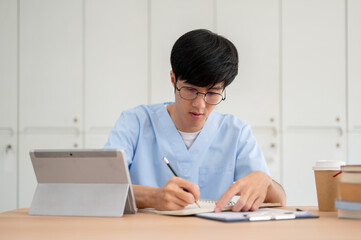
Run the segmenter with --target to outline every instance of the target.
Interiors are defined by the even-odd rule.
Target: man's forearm
[[[145,208],[154,207],[154,202],[153,204],[154,199],[154,195],[157,190],[157,188],[139,185],[132,185],[133,190],[135,198],[137,208]]]

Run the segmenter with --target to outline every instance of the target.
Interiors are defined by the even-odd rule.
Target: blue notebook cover
[[[335,207],[338,209],[353,210],[357,210],[361,211],[361,202],[353,202],[337,200],[335,202]]]

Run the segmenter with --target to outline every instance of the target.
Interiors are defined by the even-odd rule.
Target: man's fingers
[[[195,201],[199,199],[200,193],[199,187],[191,182],[188,181],[184,179],[177,177],[172,177],[169,181],[167,185],[168,190],[167,191],[180,201],[176,203],[186,206],[186,205],[194,203]]]
[[[232,206],[232,211],[236,212],[243,211],[249,211],[253,205],[254,202],[257,197],[257,196],[251,189],[247,189],[242,192],[240,192],[240,197],[233,207]]]
[[[224,193],[216,204],[215,212],[221,211],[231,198],[236,195],[240,195],[240,198],[231,210],[235,211],[248,211],[252,209],[257,209],[264,200],[267,195],[268,187],[272,184],[272,180],[266,173],[255,171],[239,179]]]
[[[185,200],[190,201],[193,203],[200,198],[200,190],[198,186],[191,182],[181,178],[178,177],[174,179],[175,182],[183,191],[184,192],[189,194],[183,194],[185,193],[178,192],[180,197]],[[193,199],[192,198],[191,200],[189,195],[192,195]]]
[[[248,197],[247,195],[247,199],[246,197],[244,203],[243,201],[243,206],[239,209],[236,210],[239,211],[250,211],[250,210],[253,205],[255,201],[257,196],[255,195],[249,195]],[[239,198],[242,199],[242,198],[243,197]]]
[[[178,209],[182,209],[188,205],[189,203],[190,202],[186,201],[185,200],[181,198],[176,195],[174,196],[173,197],[173,198],[171,202],[175,204],[177,207],[178,205]]]
[[[182,200],[181,202],[180,200],[175,198],[175,199],[172,200],[174,201],[168,201],[163,203],[162,206],[163,209],[159,209],[162,210],[178,210],[182,209],[189,204],[185,204]]]
[[[253,205],[250,210],[253,211],[254,211],[258,210],[260,206],[263,202],[264,201],[263,198],[260,197],[256,199]]]
[[[186,189],[181,189],[180,187],[179,191],[176,192],[175,197],[176,197],[180,200],[187,204],[187,205],[190,204],[194,203],[196,201],[192,193],[191,193],[187,191],[184,190]]]
[[[234,196],[238,193],[237,187],[233,183],[228,189],[221,197],[216,203],[215,212],[220,212],[232,198]]]

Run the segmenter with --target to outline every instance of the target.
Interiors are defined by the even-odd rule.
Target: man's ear
[[[171,81],[174,88],[175,86],[175,75],[172,69],[170,72]]]

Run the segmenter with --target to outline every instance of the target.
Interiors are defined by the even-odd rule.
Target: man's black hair
[[[185,80],[186,83],[200,87],[212,87],[219,83],[223,83],[224,88],[232,82],[238,73],[238,55],[235,45],[227,39],[217,34],[205,29],[198,29],[186,33],[179,38],[175,43],[172,49],[171,56],[171,64],[176,80]]]

